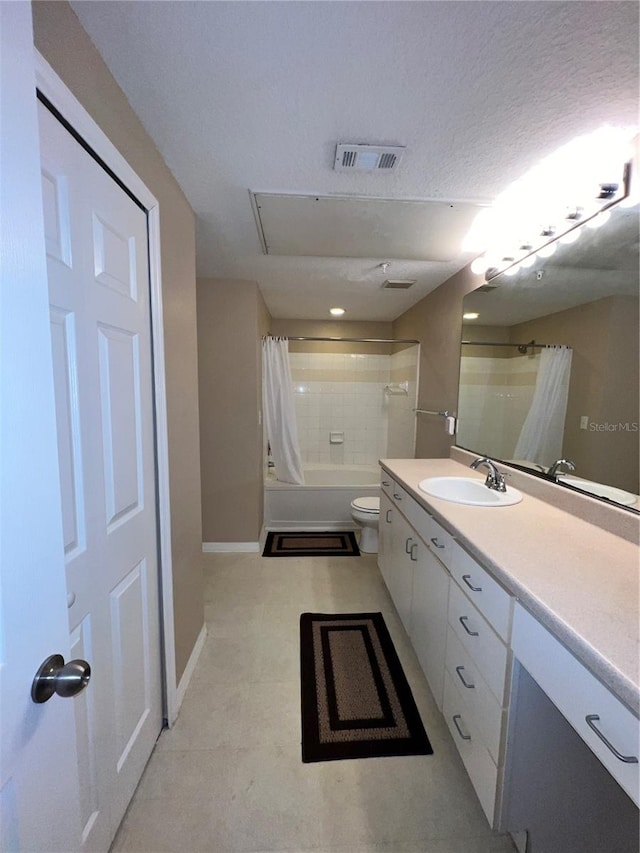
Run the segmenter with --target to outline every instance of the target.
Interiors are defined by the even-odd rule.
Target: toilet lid
[[[352,501],[352,507],[363,512],[379,513],[380,509],[380,497],[358,497]]]

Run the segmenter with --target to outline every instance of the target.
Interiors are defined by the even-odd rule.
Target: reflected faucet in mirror
[[[576,466],[571,460],[563,459],[559,459],[554,462],[549,468],[546,473],[551,477],[557,480],[558,475],[558,471],[560,467],[565,467],[572,472],[576,470]]]

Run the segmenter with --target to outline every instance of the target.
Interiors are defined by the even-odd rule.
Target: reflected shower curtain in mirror
[[[262,347],[263,411],[266,430],[275,466],[276,476],[279,481],[300,485],[304,484],[302,464],[298,440],[287,338],[263,337]]]
[[[563,455],[563,437],[568,395],[572,353],[572,348],[565,346],[555,346],[542,349],[532,403],[523,425],[514,453],[514,458],[534,462],[547,467]]]

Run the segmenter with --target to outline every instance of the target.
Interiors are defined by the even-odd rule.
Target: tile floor
[[[244,555],[204,555],[208,637],[174,728],[161,736],[113,845],[113,853],[197,852],[221,853],[278,851],[352,853],[514,853],[510,838],[491,832],[376,566],[376,558],[272,558]],[[382,610],[434,749],[434,755],[301,764],[300,748],[298,619],[301,612],[353,612]]]

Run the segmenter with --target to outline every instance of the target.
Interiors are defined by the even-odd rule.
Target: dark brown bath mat
[[[352,531],[340,531],[336,532],[269,532],[266,540],[263,557],[281,557],[292,556],[296,557],[311,556],[359,556],[360,554],[355,535]]]
[[[339,614],[334,615],[305,613],[300,616],[302,723],[302,762],[368,757],[433,754],[409,686],[381,613]]]

